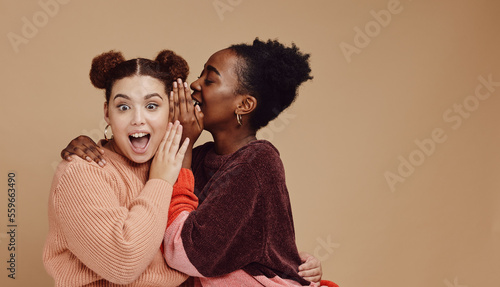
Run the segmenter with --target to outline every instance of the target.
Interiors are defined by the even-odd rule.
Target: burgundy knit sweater
[[[214,144],[210,142],[196,148],[193,153],[193,171],[195,179],[195,194],[199,197],[200,205],[196,211],[186,211],[169,226],[165,238],[165,256],[169,265],[192,276],[225,278],[236,284],[240,277],[246,283],[242,286],[262,285],[269,286],[298,285],[311,285],[296,273],[301,262],[295,242],[294,228],[290,202],[285,180],[284,168],[276,148],[269,141],[259,140],[250,143],[234,153],[227,155],[217,155],[214,151]],[[211,278],[200,278],[203,285],[218,285],[210,283]]]

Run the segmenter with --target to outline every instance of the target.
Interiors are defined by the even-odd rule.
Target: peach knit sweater
[[[156,179],[148,180],[150,163],[137,164],[107,149],[104,156],[108,164],[103,168],[75,157],[71,162],[62,161],[57,168],[53,181],[49,201],[49,231],[44,250],[43,259],[46,270],[55,280],[56,286],[116,286],[120,285],[133,286],[179,286],[187,276],[167,266],[160,250],[167,222],[167,217],[172,190],[172,186],[164,180]]]

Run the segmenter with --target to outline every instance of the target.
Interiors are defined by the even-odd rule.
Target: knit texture
[[[167,215],[173,187],[168,182],[158,179],[148,180],[150,162],[137,164],[107,148],[104,156],[107,164],[104,168],[76,157],[70,162],[63,161],[58,165],[53,181],[49,201],[49,232],[44,249],[43,260],[47,272],[54,278],[56,286],[179,286],[187,276],[167,266],[160,250],[167,222]]]
[[[208,143],[195,149],[193,153],[193,171],[195,179],[195,193],[203,203],[194,211],[185,208],[169,226],[165,235],[165,257],[169,265],[189,275],[198,277],[203,286],[317,286],[297,275],[298,266],[301,262],[295,242],[293,221],[289,197],[286,185],[284,169],[278,151],[270,142],[261,140],[252,142],[230,155],[216,155],[213,143]],[[190,201],[182,201],[186,206]]]

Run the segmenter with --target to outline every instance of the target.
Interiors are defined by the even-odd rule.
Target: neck
[[[241,130],[243,131],[220,132],[216,133],[212,133],[213,138],[214,140],[214,144],[215,152],[220,155],[230,154],[235,152],[244,146],[252,141],[256,140],[256,132],[248,130]]]

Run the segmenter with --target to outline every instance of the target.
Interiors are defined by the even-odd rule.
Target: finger
[[[183,143],[181,147],[179,149],[176,156],[176,160],[182,161],[188,148],[190,140],[189,138],[186,138]]]
[[[191,91],[186,81],[183,84],[184,92],[186,100],[186,109],[189,115],[193,113],[194,107],[193,101],[191,95]]]
[[[92,161],[92,158],[89,157],[86,152],[85,152],[79,147],[75,147],[77,146],[73,147],[69,151],[68,148],[65,149],[70,156],[73,155],[75,155],[81,158],[90,162]]]
[[[83,152],[94,161],[97,163],[98,163],[104,160],[102,156],[101,149],[96,147],[95,145],[90,145],[84,144],[84,147]]]
[[[313,261],[308,259],[310,258],[301,258],[302,262],[302,263],[299,267],[299,271],[303,271],[315,268],[318,266],[311,262]]]
[[[171,123],[172,123],[176,120],[175,116],[176,117],[174,110],[174,102],[173,91],[170,91],[169,96],[169,117],[168,121]]]
[[[168,138],[171,132],[173,124],[169,122],[167,126],[167,129],[165,134],[163,138],[158,147],[155,157],[159,157],[158,158],[162,157],[165,152],[165,148],[168,140]]]
[[[174,111],[175,119],[179,119],[180,115],[179,96],[179,90],[177,82],[174,82],[173,85],[173,99]]]
[[[65,149],[61,151],[61,155],[62,159],[67,160],[65,161],[70,161],[72,160],[71,153],[69,152]]]
[[[298,275],[302,277],[306,280],[312,282],[318,282],[322,279],[321,278],[320,276],[314,276],[310,277],[306,276],[301,276],[300,274]]]
[[[172,126],[167,138],[164,149],[165,155],[167,155],[171,149],[172,143],[176,134],[177,129],[180,124],[179,125],[179,121],[175,121],[173,125]]]
[[[179,148],[180,141],[182,137],[182,129],[183,131],[182,125],[178,125],[176,128],[174,137],[173,138],[169,151],[169,154],[174,158]]]
[[[185,88],[183,83],[181,79],[179,78],[177,81],[178,91],[179,101],[181,117],[185,117],[189,114],[186,112],[188,112],[186,104],[186,99]]]
[[[70,156],[75,155],[76,155],[75,151],[76,152],[80,145],[79,143],[76,143],[76,139],[73,139],[68,146],[61,151],[61,157],[66,160],[70,161],[73,158]],[[85,158],[80,155],[81,158],[85,159]]]
[[[319,269],[308,269],[298,272],[298,274],[302,277],[313,277],[321,275],[319,271]]]
[[[198,126],[200,130],[202,130],[204,129],[204,125],[203,121],[204,119],[204,115],[202,111],[201,112],[201,107],[198,105],[196,105],[195,108],[195,115]]]

